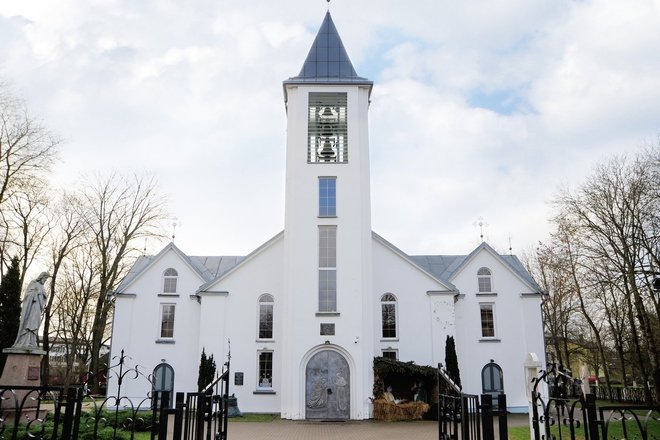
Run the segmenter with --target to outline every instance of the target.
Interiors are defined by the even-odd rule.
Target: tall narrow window
[[[163,293],[177,293],[177,284],[178,274],[176,270],[172,268],[169,268],[165,270],[163,277]]]
[[[348,162],[347,121],[347,93],[313,93],[309,93],[308,128],[308,163],[343,163]]]
[[[268,294],[264,294],[259,297],[259,320],[258,339],[273,339],[273,311],[274,301],[272,296]]]
[[[382,338],[397,338],[396,325],[396,299],[394,295],[388,293],[381,297],[382,326]]]
[[[273,352],[269,351],[261,351],[258,355],[258,388],[269,389],[273,387]]]
[[[337,294],[336,267],[336,226],[319,226],[319,312],[336,312],[337,308],[336,300]]]
[[[161,315],[160,338],[173,338],[173,334],[175,313],[175,304],[161,304]]]
[[[319,217],[332,217],[336,216],[336,177],[319,177]]]
[[[488,293],[492,292],[492,286],[491,273],[490,269],[485,267],[481,267],[477,272],[478,280],[478,289],[479,293]]]
[[[487,338],[494,338],[495,336],[494,306],[492,303],[480,303],[481,330],[482,337]]]

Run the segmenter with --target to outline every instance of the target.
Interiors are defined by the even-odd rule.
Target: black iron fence
[[[224,365],[219,377],[201,393],[177,393],[175,408],[169,408],[170,396],[169,391],[151,391],[143,399],[132,399],[123,395],[122,386],[126,380],[146,380],[152,390],[152,377],[141,373],[139,367],[126,368],[127,358],[122,351],[115,366],[109,368],[108,376],[113,376],[118,385],[116,395],[101,398],[90,395],[84,385],[65,389],[61,387],[38,387],[0,386],[0,440],[48,439],[53,440],[131,440],[137,432],[148,432],[151,439],[197,440],[227,440],[227,425],[229,393],[229,359]]]
[[[450,379],[440,363],[438,367],[438,382],[440,391],[438,405],[439,440],[493,440],[497,438],[504,440],[508,440],[508,426],[506,406],[506,395],[498,394],[495,404],[491,394],[474,395],[466,394]],[[497,430],[494,428],[497,420]]]
[[[660,440],[660,407],[652,405],[627,406],[597,405],[597,396],[593,394],[582,394],[573,399],[565,397],[561,391],[560,383],[573,387],[575,381],[566,379],[566,373],[560,372],[554,364],[533,380],[531,420],[534,440],[575,439],[595,440],[624,439]]]
[[[612,402],[645,404],[649,398],[653,401],[658,401],[654,388],[632,387],[628,387],[616,386],[608,387],[604,385],[590,385],[590,392],[596,396],[598,400],[608,400]]]
[[[540,372],[539,376],[532,381],[530,422],[532,427],[531,437],[535,440],[599,440],[618,439],[660,440],[660,407],[651,405],[607,405],[597,404],[597,394],[581,394],[580,383],[563,371],[559,371],[555,365],[550,365],[548,369]],[[462,393],[461,389],[449,383],[440,370],[438,381],[441,391],[438,402],[438,418],[439,440],[508,440],[508,422],[506,408],[506,395],[502,394],[497,395],[497,403],[493,404],[493,396],[486,394],[479,396]]]

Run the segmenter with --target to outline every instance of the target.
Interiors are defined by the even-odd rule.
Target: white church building
[[[373,358],[381,356],[433,366],[444,362],[446,336],[454,335],[464,392],[476,394],[504,390],[510,411],[527,411],[525,359],[544,359],[540,288],[515,256],[501,255],[485,242],[466,255],[408,255],[371,230],[369,142],[368,113],[373,82],[356,74],[328,11],[300,73],[283,82],[287,127],[284,230],[246,256],[189,256],[171,242],[156,255],[140,257],[114,293],[115,304],[112,340],[112,357],[124,350],[134,362],[154,374],[157,388],[185,392],[196,391],[201,349],[222,365],[231,346],[231,388],[243,412],[278,413],[286,419],[367,419],[372,415]],[[149,390],[144,382],[124,381],[121,395],[143,398]],[[117,391],[116,379],[109,379],[109,396]],[[320,389],[328,394],[322,399],[317,395]]]

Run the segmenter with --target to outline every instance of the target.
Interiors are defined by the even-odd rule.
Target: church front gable
[[[452,282],[460,289],[461,293],[456,303],[456,344],[462,378],[466,376],[479,379],[464,382],[466,392],[478,394],[484,392],[491,384],[489,380],[484,380],[484,371],[497,371],[501,376],[509,407],[521,407],[526,406],[523,371],[522,366],[528,353],[544,353],[543,340],[539,332],[542,327],[540,304],[540,295],[503,259],[514,257],[501,256],[482,246],[476,253],[471,254],[470,258],[452,278]]]
[[[115,292],[115,306],[111,357],[118,356],[121,351],[131,358],[131,363],[140,365],[144,369],[143,373],[152,375],[154,368],[166,359],[167,366],[175,372],[186,371],[191,368],[197,368],[196,364],[198,360],[197,343],[199,336],[199,327],[189,325],[199,321],[199,305],[194,298],[195,292],[204,279],[190,264],[186,256],[169,244],[162,252],[150,259],[149,264],[142,266],[142,270]],[[140,396],[145,396],[149,385],[134,381],[126,387],[138,387],[127,392]],[[182,374],[177,384],[179,390],[195,385],[196,380],[186,380]],[[110,380],[109,386],[111,390],[118,385]]]

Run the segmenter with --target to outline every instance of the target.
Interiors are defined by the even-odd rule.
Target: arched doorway
[[[174,385],[174,370],[169,364],[161,363],[154,368],[153,375],[153,392],[169,391],[169,401],[167,407],[172,408]],[[154,398],[157,398],[156,406],[160,407],[160,396],[157,396],[154,392]]]
[[[491,394],[493,398],[493,405],[496,405],[498,401],[498,395],[504,393],[503,382],[503,375],[501,367],[492,360],[482,368],[482,389],[484,394]]]
[[[331,350],[322,350],[311,357],[306,367],[305,395],[306,419],[343,420],[350,418],[350,371],[347,360],[338,352]]]

